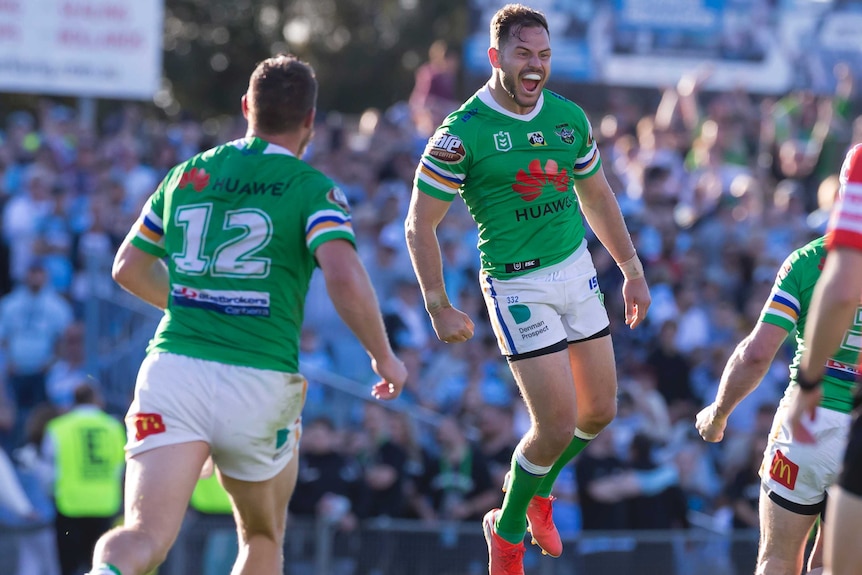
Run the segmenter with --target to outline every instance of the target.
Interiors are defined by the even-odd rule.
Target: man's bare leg
[[[193,490],[199,477],[202,465],[209,455],[209,445],[200,441],[159,447],[139,454],[129,459],[126,470],[124,525],[113,529],[101,537],[95,547],[93,565],[110,564],[123,575],[144,575],[163,562],[178,533]]]
[[[759,502],[760,528],[760,541],[756,575],[785,575],[789,573],[800,573],[803,566],[805,543],[816,518],[816,515],[801,515],[782,508],[761,491]]]
[[[283,575],[283,546],[288,503],[296,485],[298,469],[298,456],[294,455],[286,467],[273,478],[260,482],[249,482],[237,480],[224,475],[219,470],[219,478],[231,497],[238,531],[239,549],[237,560],[230,575]]]

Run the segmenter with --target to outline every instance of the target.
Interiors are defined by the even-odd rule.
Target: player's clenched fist
[[[703,409],[697,414],[695,426],[703,439],[708,442],[719,442],[723,439],[727,421],[727,417],[718,413],[717,406],[713,403]]]
[[[434,330],[438,338],[445,343],[456,343],[466,341],[472,337],[474,333],[474,324],[468,315],[454,307],[448,306],[429,312]]]

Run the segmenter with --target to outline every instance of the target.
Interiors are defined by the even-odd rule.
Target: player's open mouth
[[[530,93],[534,92],[539,87],[542,77],[537,73],[529,73],[522,76],[522,84],[525,90]]]

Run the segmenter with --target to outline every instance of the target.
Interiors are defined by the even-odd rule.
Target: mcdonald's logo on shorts
[[[775,455],[771,463],[769,474],[771,478],[781,485],[791,490],[795,488],[799,468],[797,464],[788,459],[780,450],[776,450]]]
[[[148,436],[165,432],[166,428],[160,414],[148,413],[138,413],[129,417],[135,428],[135,438],[139,441]]]

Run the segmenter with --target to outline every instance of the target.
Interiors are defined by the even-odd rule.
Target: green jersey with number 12
[[[231,142],[198,155],[172,169],[149,200],[132,231],[132,245],[158,257],[165,257],[171,285],[168,306],[147,352],[167,352],[231,364],[289,372],[298,372],[298,345],[309,281],[316,264],[313,253],[322,243],[339,238],[355,243],[346,198],[330,179],[281,147],[253,137]]]
[[[792,382],[794,382],[805,345],[803,337],[812,294],[816,283],[821,274],[826,255],[825,237],[820,237],[794,252],[786,259],[778,273],[769,298],[762,311],[760,321],[778,326],[796,335],[796,352],[790,368]],[[852,411],[852,396],[857,373],[857,363],[862,343],[862,308],[858,308],[853,324],[844,335],[841,346],[826,363],[823,381],[823,392],[822,407],[843,413]]]
[[[426,146],[415,176],[415,185],[421,192],[445,201],[451,201],[459,191],[478,226],[482,268],[492,277],[505,279],[558,263],[573,253],[584,240],[585,229],[573,185],[575,180],[592,176],[602,165],[588,119],[581,108],[571,101],[548,90],[543,91],[535,107],[529,114],[521,115],[509,112],[496,103],[486,85],[458,110],[448,116]]]

